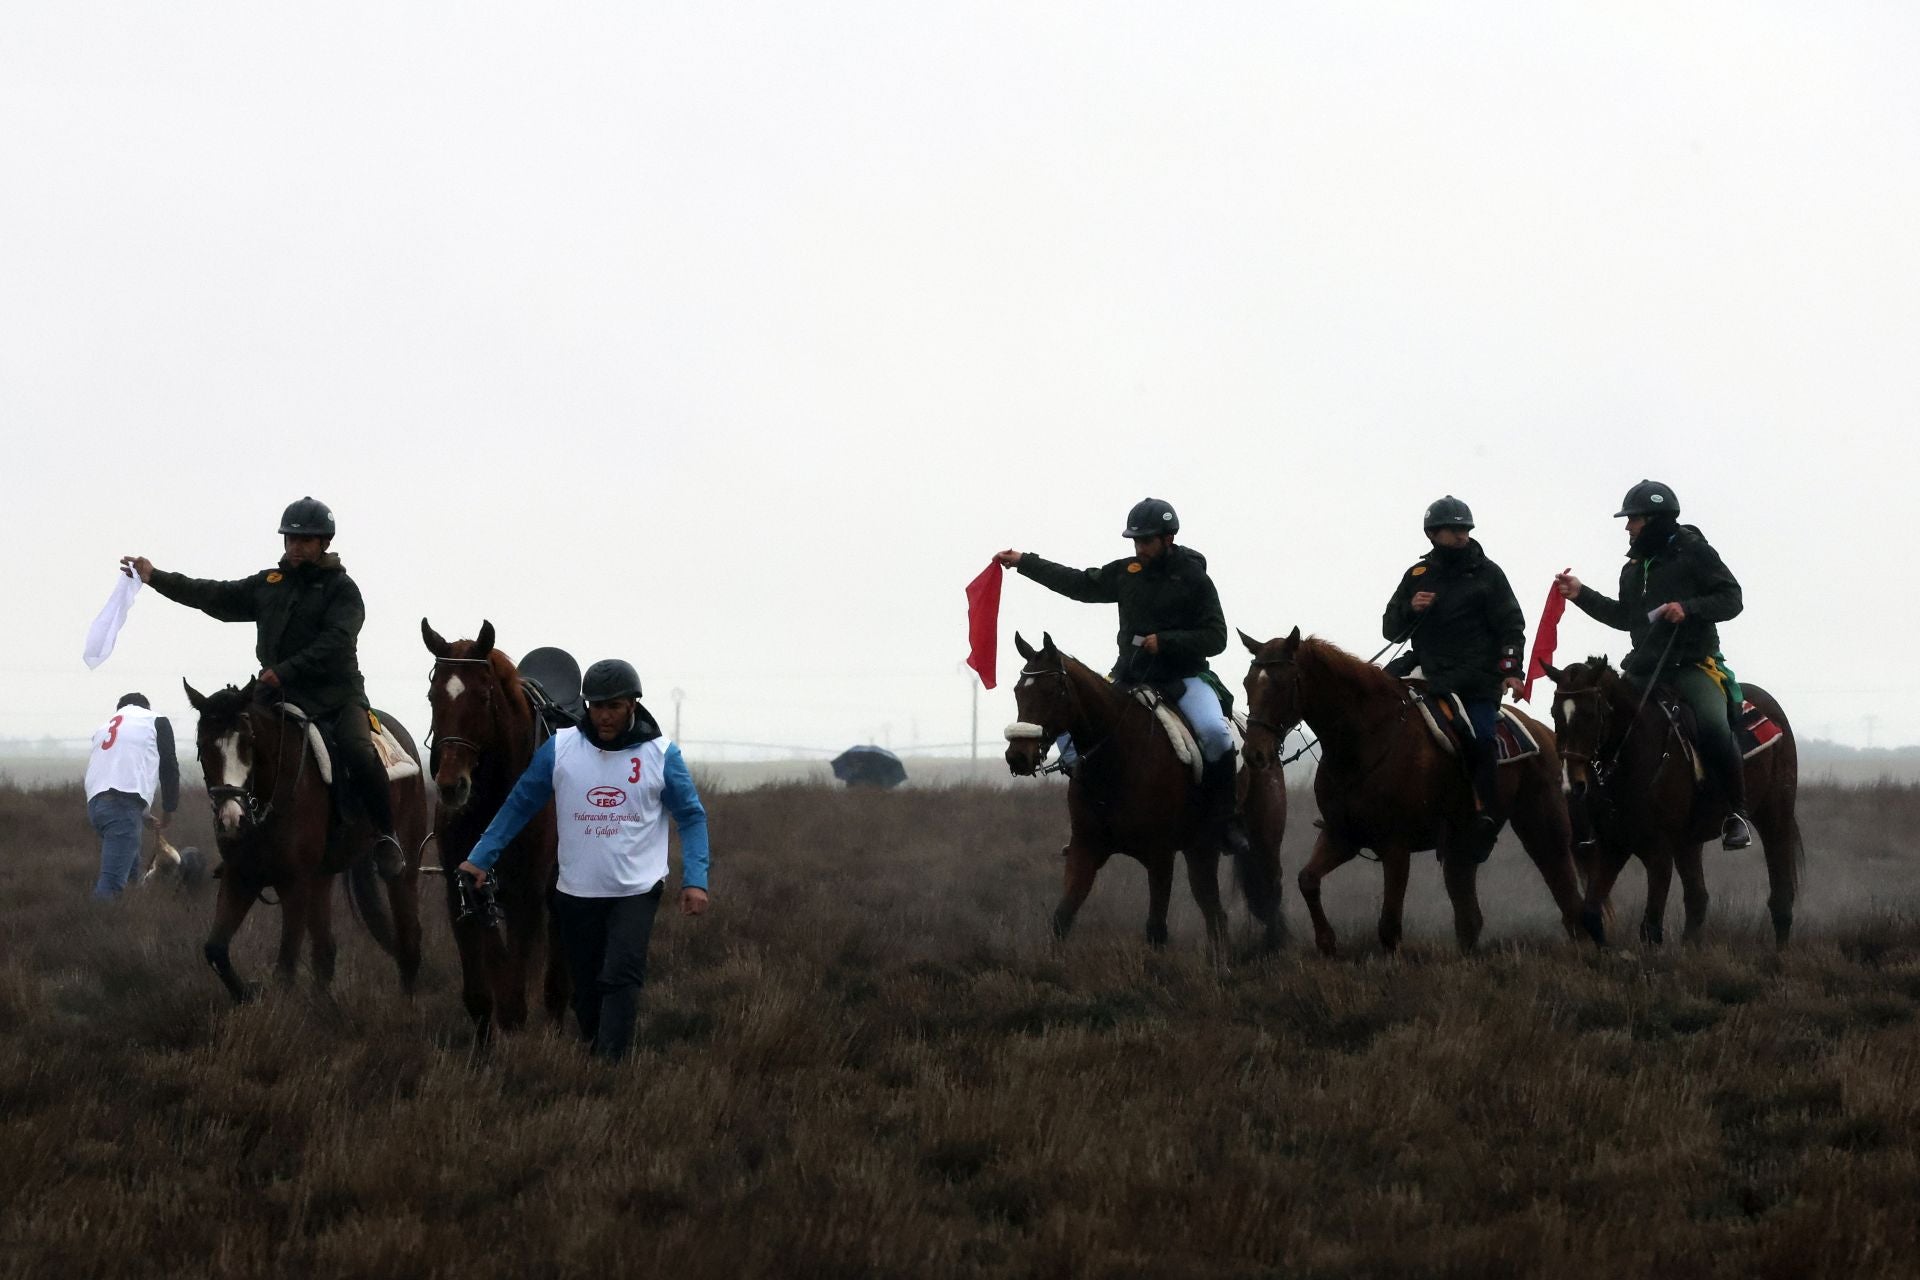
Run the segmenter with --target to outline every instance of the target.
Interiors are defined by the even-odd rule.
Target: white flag
[[[112,594],[89,628],[83,658],[89,669],[97,668],[113,652],[118,635],[134,600],[142,585],[138,576],[121,573]]]

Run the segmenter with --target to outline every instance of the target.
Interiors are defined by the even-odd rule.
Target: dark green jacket
[[[1694,665],[1721,651],[1716,623],[1734,618],[1743,610],[1742,588],[1697,527],[1682,524],[1663,547],[1645,559],[1629,559],[1621,574],[1619,599],[1611,599],[1585,583],[1573,602],[1588,615],[1609,626],[1630,633],[1633,646],[1620,668],[1629,675],[1652,676],[1672,633],[1671,624],[1649,622],[1647,612],[1666,603],[1680,602],[1687,614],[1667,660],[1667,669]]]
[[[1118,603],[1119,611],[1117,678],[1139,683],[1163,683],[1199,675],[1208,670],[1207,659],[1226,650],[1227,630],[1217,591],[1206,571],[1206,557],[1178,543],[1152,562],[1129,556],[1097,568],[1074,569],[1025,552],[1016,570],[1057,593],[1088,603]],[[1160,653],[1151,655],[1134,645],[1134,637],[1158,634]]]
[[[366,618],[361,592],[331,552],[317,564],[290,569],[283,565],[234,581],[203,580],[155,569],[149,584],[164,597],[198,609],[221,621],[257,623],[256,656],[261,668],[275,670],[287,699],[315,716],[338,711],[351,704],[367,705],[363,679],[357,663],[357,636]]]
[[[1521,654],[1525,638],[1524,615],[1502,570],[1488,558],[1477,540],[1472,540],[1454,557],[1431,551],[1408,569],[1386,607],[1382,624],[1384,638],[1394,642],[1411,634],[1410,648],[1432,690],[1473,699],[1499,698],[1503,679],[1524,676]],[[1424,614],[1413,610],[1411,597],[1420,591],[1433,591],[1436,597]]]

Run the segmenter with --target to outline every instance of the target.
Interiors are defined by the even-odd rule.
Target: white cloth
[[[622,897],[648,892],[668,875],[668,835],[663,799],[667,739],[660,738],[614,751],[603,751],[588,741],[581,731],[571,728],[554,737],[553,797],[559,830],[558,889],[568,895],[587,898]]]
[[[85,789],[88,800],[109,789],[139,796],[150,806],[159,785],[159,753],[155,723],[159,717],[155,712],[130,704],[119,709],[113,717],[94,732],[85,778]]]
[[[134,600],[142,585],[138,576],[124,573],[119,574],[114,591],[89,628],[83,657],[88,669],[95,669],[113,652],[118,635]]]

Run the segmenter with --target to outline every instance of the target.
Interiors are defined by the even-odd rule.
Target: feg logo
[[[589,804],[606,810],[623,805],[627,799],[626,793],[618,787],[603,785],[588,790],[586,798]]]

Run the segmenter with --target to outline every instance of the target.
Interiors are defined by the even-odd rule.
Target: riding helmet
[[[1129,512],[1124,537],[1137,539],[1176,534],[1179,530],[1179,521],[1173,507],[1166,501],[1149,497],[1134,505]]]
[[[1458,527],[1470,530],[1475,526],[1470,508],[1465,502],[1451,495],[1447,495],[1429,505],[1425,510],[1423,528],[1427,531],[1445,527]]]
[[[628,662],[618,659],[603,659],[592,664],[586,671],[582,680],[581,691],[583,699],[590,703],[612,701],[627,698],[639,699],[642,695],[641,680],[635,668]]]
[[[1674,491],[1664,483],[1651,480],[1642,480],[1628,491],[1622,502],[1621,509],[1615,513],[1615,517],[1650,516],[1680,513],[1680,503]]]
[[[332,538],[335,534],[335,525],[333,515],[327,505],[308,495],[294,502],[285,509],[280,524],[279,533],[284,535],[308,537],[313,536]]]

